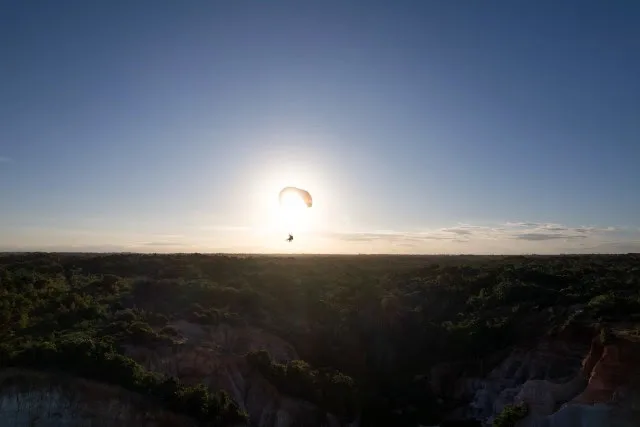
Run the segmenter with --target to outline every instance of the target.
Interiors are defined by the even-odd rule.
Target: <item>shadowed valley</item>
[[[640,258],[636,255],[598,256],[224,256],[220,255],[42,254],[7,254],[0,257],[0,302],[2,382],[0,404],[2,419],[14,417],[20,426],[50,416],[78,422],[104,412],[99,425],[134,424],[152,406],[155,422],[186,425],[283,427],[290,426],[388,426],[449,425],[542,426],[586,426],[587,419],[600,419],[601,425],[622,426],[638,422],[638,368],[640,329]],[[104,410],[105,402],[118,402],[119,415]],[[24,399],[14,398],[17,386]]]

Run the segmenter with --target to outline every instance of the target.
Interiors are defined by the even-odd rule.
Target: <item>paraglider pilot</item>
[[[284,187],[279,194],[279,199],[281,206],[283,203],[283,201],[286,195],[293,194],[301,198],[304,203],[307,207],[307,208],[311,208],[313,204],[312,196],[308,191],[295,187]],[[289,243],[293,241],[293,236],[290,232],[286,241]]]

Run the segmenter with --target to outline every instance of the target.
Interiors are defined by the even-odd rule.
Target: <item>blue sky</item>
[[[29,2],[9,0],[0,3],[0,56],[0,250],[97,250],[278,252],[501,253],[608,252],[640,250],[640,25],[640,3],[629,1],[317,1],[85,1]],[[278,190],[286,184],[306,188],[314,195],[314,207],[293,218],[283,217],[274,205]],[[289,230],[297,237],[291,245],[283,241]]]

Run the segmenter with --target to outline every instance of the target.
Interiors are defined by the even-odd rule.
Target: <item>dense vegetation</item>
[[[275,334],[294,345],[302,360],[283,364],[274,362],[266,351],[247,354],[247,360],[283,393],[303,398],[346,419],[361,411],[363,426],[406,426],[434,423],[456,402],[442,402],[432,396],[425,377],[432,365],[445,360],[475,360],[509,346],[537,339],[542,334],[558,334],[571,325],[640,320],[640,257],[636,255],[605,256],[411,257],[355,256],[299,256],[295,257],[186,255],[7,254],[0,256],[0,363],[58,370],[114,383],[157,399],[170,409],[189,414],[209,425],[223,425],[245,416],[225,393],[197,385],[184,385],[146,370],[124,355],[123,346],[130,342],[151,347],[174,343],[174,331],[167,324],[178,318],[205,324],[255,325]]]
[[[504,406],[506,407],[503,410],[495,419],[493,423],[493,427],[514,427],[518,421],[522,419],[527,415],[528,411],[528,407],[522,403]]]
[[[254,352],[250,352],[246,356],[252,366],[258,370],[283,393],[301,398],[313,403],[326,410],[350,421],[355,418],[357,409],[356,394],[353,379],[339,372],[333,372],[327,369],[321,370],[313,369],[307,362],[300,360],[293,360],[283,365],[272,361],[267,351],[261,350]]]
[[[154,397],[160,401],[166,408],[192,416],[204,425],[223,426],[246,420],[246,415],[239,411],[236,404],[222,391],[212,392],[202,384],[191,386],[182,385],[173,378],[167,378],[157,373],[147,371],[130,358],[116,352],[111,345],[85,338],[69,338],[60,340],[46,340],[31,342],[16,350],[6,345],[2,347],[0,356],[4,367],[14,366],[47,370],[54,370],[75,374],[81,377],[118,385],[130,390]]]

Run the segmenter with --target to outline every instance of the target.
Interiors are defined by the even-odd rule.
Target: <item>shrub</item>
[[[261,350],[247,353],[245,357],[249,364],[259,371],[283,393],[301,398],[315,404],[326,411],[351,421],[355,415],[357,404],[357,392],[354,380],[348,376],[336,371],[314,369],[306,362],[302,360],[292,360],[285,364],[276,363],[272,361],[267,351]]]
[[[201,425],[221,427],[245,421],[249,418],[224,391],[213,392],[202,384],[188,386],[182,385],[173,378],[167,378],[161,374],[149,371],[132,359],[116,352],[110,344],[85,338],[62,340],[58,342],[48,341],[29,343],[21,349],[12,353],[8,348],[0,349],[0,360],[4,366],[19,366],[47,370],[58,370],[90,379],[120,386],[126,389],[152,397],[169,409],[192,417],[199,421]]]
[[[516,423],[525,417],[528,413],[528,406],[524,403],[517,403],[519,404],[506,405],[503,409],[501,413],[494,419],[493,423],[493,427],[515,427]]]

